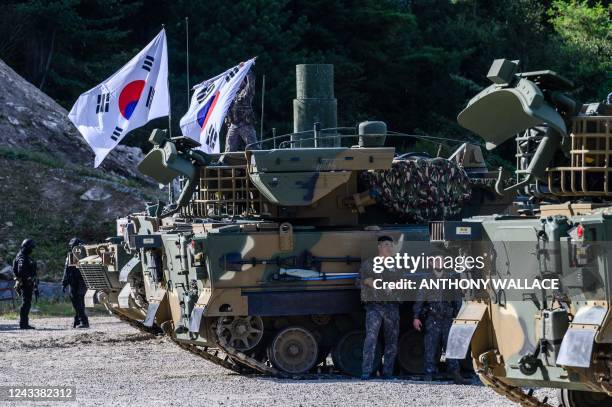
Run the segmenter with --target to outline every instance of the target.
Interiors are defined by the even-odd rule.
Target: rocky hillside
[[[93,153],[67,117],[68,112],[50,98],[17,74],[0,59],[0,198],[0,269],[14,257],[23,238],[32,237],[39,243],[34,255],[40,261],[41,275],[49,279],[57,278],[61,274],[67,242],[72,236],[78,236],[87,241],[99,241],[114,233],[116,217],[142,209],[145,202],[160,197],[160,192],[155,183],[139,174],[135,167],[143,156],[139,148],[120,146],[112,152],[98,169],[93,169]]]

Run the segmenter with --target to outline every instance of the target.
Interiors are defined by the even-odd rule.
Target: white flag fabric
[[[169,115],[170,109],[168,85],[167,48],[165,31],[163,29],[147,46],[116,73],[97,86],[80,96],[71,110],[68,117],[77,128],[95,153],[94,167],[98,167],[111,150],[123,139],[128,132],[144,125],[152,119]]]
[[[193,95],[188,112],[181,118],[180,125],[183,136],[191,138],[197,141],[202,145],[200,149],[208,153],[220,153],[219,133],[228,110],[243,80],[255,61],[254,58],[237,65],[218,75],[195,86]]]

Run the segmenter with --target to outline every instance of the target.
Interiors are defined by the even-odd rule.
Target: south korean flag
[[[165,30],[163,30],[139,53],[117,72],[99,85],[80,96],[71,110],[68,116],[95,153],[94,167],[98,167],[111,150],[123,139],[128,132],[144,125],[153,119],[169,115],[170,109],[168,85],[167,49]]]
[[[227,112],[247,74],[255,62],[255,58],[237,65],[214,77],[195,86],[193,95],[188,112],[181,118],[180,125],[183,136],[188,137],[200,142],[202,150],[208,153],[220,153],[219,133]]]

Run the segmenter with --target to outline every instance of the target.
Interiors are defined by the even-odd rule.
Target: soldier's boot
[[[20,318],[20,329],[35,329],[34,327],[29,324],[29,318],[27,317],[25,317]]]
[[[381,378],[386,380],[390,379],[394,379],[393,370],[389,366],[385,365],[384,364],[381,376]]]
[[[77,316],[75,316],[73,322],[73,328],[77,328],[81,323],[80,318]]]
[[[426,374],[424,375],[423,376],[423,381],[429,382],[433,381],[433,375],[431,374]]]
[[[457,371],[453,371],[451,375],[454,383],[460,385],[469,384],[469,380],[466,379],[461,375],[459,370],[455,370]]]
[[[84,302],[83,301],[80,305],[79,314],[80,324],[79,328],[89,328],[89,322],[88,317],[85,312]]]
[[[80,318],[80,323],[78,327],[78,328],[85,329],[89,328],[89,322],[87,316],[86,317],[85,315]]]

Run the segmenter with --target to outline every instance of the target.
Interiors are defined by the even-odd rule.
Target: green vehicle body
[[[491,149],[517,135],[517,164],[516,179],[511,186],[503,188],[501,168],[496,190],[501,193],[517,192],[532,199],[523,207],[522,216],[487,216],[467,218],[457,223],[447,222],[436,225],[437,234],[432,239],[483,253],[495,251],[497,257],[486,276],[503,274],[504,278],[535,279],[558,278],[561,286],[558,290],[549,289],[525,291],[522,298],[504,298],[491,290],[483,298],[468,300],[454,322],[448,341],[447,357],[461,358],[470,353],[476,370],[485,384],[523,405],[546,405],[521,391],[522,387],[551,387],[561,389],[558,397],[564,406],[609,405],[611,398],[612,318],[609,301],[612,295],[609,243],[612,239],[612,223],[607,173],[608,161],[599,158],[611,154],[609,140],[612,136],[612,106],[603,103],[580,106],[562,92],[570,90],[572,83],[551,71],[517,73],[517,62],[495,60],[488,75],[493,84],[473,98],[459,115],[458,123],[482,136]],[[453,231],[459,227],[471,232],[460,237]]]
[[[282,330],[298,327],[317,340],[308,352],[317,356],[292,365],[285,359],[274,362],[278,368],[292,374],[306,373],[323,360],[343,337],[363,330],[363,313],[356,278],[362,260],[376,255],[376,238],[382,234],[393,236],[400,250],[403,245],[415,241],[429,241],[428,225],[367,226],[360,223],[361,214],[358,208],[357,171],[390,168],[394,149],[381,147],[365,148],[335,147],[323,149],[295,149],[247,152],[246,159],[234,156],[232,165],[197,169],[202,173],[214,170],[217,176],[222,171],[234,172],[224,182],[237,183],[236,171],[249,172],[249,190],[231,191],[231,197],[220,202],[205,202],[202,195],[211,194],[210,188],[196,192],[176,216],[156,216],[157,206],[152,206],[147,213],[129,215],[122,246],[117,246],[117,250],[128,250],[140,260],[124,277],[118,277],[123,295],[139,284],[145,286],[147,307],[136,309],[145,326],[161,326],[176,341],[204,347],[217,347],[219,335],[225,334],[231,345],[241,351],[249,351],[261,358],[267,358],[273,341]],[[256,207],[258,215],[231,220],[192,217],[194,212],[202,213],[208,204],[223,204],[233,212],[238,205],[242,213]],[[132,318],[136,301],[107,303],[117,312]],[[97,269],[102,275],[119,274],[128,262],[126,256],[116,256],[123,264]],[[250,320],[264,333],[241,336],[239,330]],[[420,354],[410,366],[416,374],[420,369]],[[353,361],[343,372],[358,375]],[[90,273],[85,263],[87,258],[81,261],[83,275]],[[246,203],[236,196],[256,195]],[[415,332],[410,342],[421,340]],[[344,348],[344,354],[354,352],[353,348]]]
[[[311,372],[331,355],[335,371],[359,376],[364,317],[356,278],[362,261],[376,255],[376,240],[381,235],[393,236],[398,251],[406,251],[412,242],[430,242],[429,225],[401,222],[375,205],[377,199],[360,185],[363,173],[392,169],[396,149],[384,146],[387,131],[384,122],[364,122],[352,129],[335,127],[335,103],[330,66],[298,65],[298,98],[294,103],[294,131],[286,141],[270,140],[273,148],[215,155],[199,152],[197,142],[181,137],[169,139],[163,131],[155,130],[149,138],[154,147],[139,165],[140,171],[164,185],[180,177],[181,193],[173,205],[150,204],[144,212],[131,214],[121,220],[117,236],[102,244],[84,246],[79,264],[88,286],[88,306],[101,301],[111,312],[149,328],[159,327],[177,343],[202,354],[203,349],[219,349],[229,354],[233,363],[269,373],[303,374]],[[488,198],[492,188],[478,148],[464,144],[460,155],[481,158],[473,162],[436,159],[435,164],[460,171],[473,165],[484,183],[474,188],[476,200],[469,208],[472,212],[490,203],[496,209],[499,202]],[[411,312],[405,312],[403,319],[399,363],[406,373],[421,373],[422,334],[405,326]],[[358,139],[357,145],[341,146],[349,138]],[[304,123],[314,123],[314,130],[304,131]],[[332,124],[332,128],[322,128],[318,120]],[[317,81],[332,81],[323,85]]]

